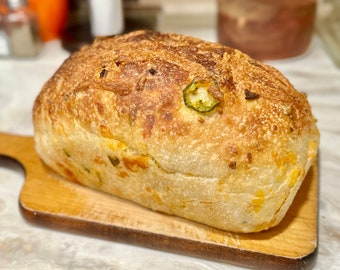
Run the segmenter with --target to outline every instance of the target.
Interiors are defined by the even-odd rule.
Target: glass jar
[[[6,0],[6,5],[3,9],[1,13],[0,28],[2,35],[6,37],[6,41],[8,42],[8,56],[13,57],[29,57],[36,56],[40,53],[42,45],[39,36],[38,29],[38,25],[35,13],[28,9],[27,2],[26,0]]]
[[[316,12],[317,0],[218,0],[218,38],[219,42],[228,46],[238,49],[259,60],[264,60],[279,59],[293,57],[303,54],[308,48],[310,43],[314,27]]]
[[[318,10],[318,19],[316,28],[327,50],[337,66],[340,68],[340,0],[320,0]]]

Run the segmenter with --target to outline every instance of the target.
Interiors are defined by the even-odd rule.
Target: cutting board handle
[[[8,156],[18,161],[25,167],[29,162],[33,162],[39,159],[34,149],[34,142],[32,136],[14,135],[15,134],[1,133],[0,131],[0,155]]]

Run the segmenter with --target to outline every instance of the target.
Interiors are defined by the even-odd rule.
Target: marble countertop
[[[149,269],[204,269],[208,270],[237,269],[244,269],[236,266],[154,250],[82,236],[70,234],[59,231],[42,228],[26,222],[20,213],[18,205],[18,197],[24,181],[24,173],[20,166],[4,157],[0,157],[0,269]],[[301,91],[307,93],[321,133],[320,160],[319,252],[314,269],[340,269],[340,164],[340,71],[332,61],[319,38],[315,36],[308,52],[299,58],[277,61],[273,61],[269,63],[276,67]],[[45,44],[42,54],[38,58],[24,60],[0,59],[0,132],[29,135],[34,134],[31,119],[31,109],[35,98],[44,83],[69,54],[61,48],[59,40]],[[214,33],[207,31],[201,37],[207,39],[214,39]]]

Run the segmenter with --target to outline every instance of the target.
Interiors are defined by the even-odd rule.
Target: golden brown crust
[[[71,56],[45,85],[34,105],[34,119],[37,149],[47,164],[66,176],[72,172],[72,179],[82,183],[137,202],[153,209],[181,216],[224,229],[238,231],[256,231],[268,228],[278,223],[286,211],[278,209],[284,205],[288,208],[304,176],[316,154],[319,137],[311,109],[305,95],[300,93],[275,69],[254,60],[236,50],[217,44],[175,34],[163,34],[151,31],[138,31],[122,36],[98,38],[91,46],[87,46]],[[217,213],[232,211],[221,206],[234,207],[238,202],[230,199],[228,194],[244,193],[249,205],[256,197],[268,201],[268,208],[261,214],[263,207],[244,210],[245,216],[250,211],[254,217],[249,219],[247,226],[222,219],[233,217],[231,213],[220,218],[216,216],[207,221],[197,213],[204,208],[188,202],[195,200],[203,202],[219,199],[220,205],[213,206]],[[211,94],[220,104],[210,112],[202,113],[189,108],[183,100],[183,89],[194,80],[213,81],[214,87],[210,87]],[[88,177],[86,171],[96,171],[108,175],[111,168],[115,175],[104,180],[112,183],[98,186],[82,178]],[[123,191],[118,181],[131,180],[128,191]],[[261,224],[256,224],[256,215],[263,215]],[[201,197],[189,196],[195,192],[202,193]],[[135,183],[139,179],[144,179],[143,186]],[[203,195],[207,186],[210,199]],[[276,199],[272,199],[267,192],[275,194]],[[80,170],[81,165],[86,167],[85,172]],[[157,181],[149,178],[162,177]],[[280,212],[281,217],[273,218]],[[46,134],[53,136],[48,140]],[[79,160],[84,160],[83,164],[79,164]],[[219,196],[225,197],[226,203]]]

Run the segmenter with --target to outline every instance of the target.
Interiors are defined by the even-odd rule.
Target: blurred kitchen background
[[[211,40],[215,38],[211,30],[216,24],[217,5],[215,0],[126,0],[122,0],[123,27],[121,32],[127,32],[139,29],[151,29],[164,32],[175,32],[199,37],[205,39]],[[67,43],[75,37],[79,39],[91,40],[93,36],[90,25],[94,21],[90,19],[91,9],[91,2],[98,5],[102,2],[113,1],[111,0],[69,0],[70,9],[69,10],[68,22],[62,38],[67,48]],[[98,8],[106,9],[105,5]],[[108,32],[105,34],[116,34]],[[119,20],[118,16],[116,19]]]
[[[39,37],[42,43],[56,39],[60,39],[64,48],[71,52],[76,50],[83,45],[92,41],[94,36],[104,34],[111,35],[138,29],[152,29],[164,32],[175,32],[189,35],[212,41],[217,41],[217,32],[211,30],[217,27],[217,0],[57,0],[0,0],[0,55],[6,56],[6,42],[11,42],[11,37],[6,37],[9,21],[5,19],[8,14],[8,4],[12,5],[13,9],[22,9],[26,1],[29,10],[36,14],[39,31]],[[325,44],[329,53],[337,64],[340,65],[340,0],[317,0],[317,12],[315,29]],[[18,43],[23,45],[25,36],[21,32]],[[37,45],[34,52],[40,51]]]

